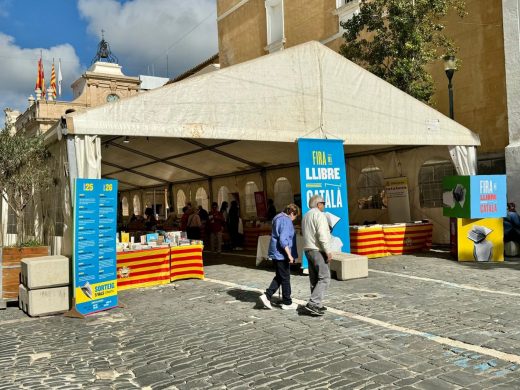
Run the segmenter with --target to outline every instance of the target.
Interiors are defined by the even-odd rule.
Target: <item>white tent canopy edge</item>
[[[184,80],[143,94],[67,116],[67,127],[70,133],[78,135],[110,135],[217,139],[292,142],[302,137],[321,138],[325,135],[331,138],[343,139],[347,145],[448,145],[476,146],[480,144],[478,135],[432,108],[422,103],[319,43],[309,42],[283,51],[197,77]]]

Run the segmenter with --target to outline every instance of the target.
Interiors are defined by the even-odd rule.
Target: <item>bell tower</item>
[[[104,30],[102,30],[102,38],[98,45],[97,53],[93,59],[89,68],[81,77],[72,84],[74,103],[79,103],[89,107],[117,101],[122,98],[135,95],[139,92],[140,81],[138,77],[132,77],[124,75],[122,71],[122,66],[118,64],[118,59],[112,52],[109,44],[104,38]]]

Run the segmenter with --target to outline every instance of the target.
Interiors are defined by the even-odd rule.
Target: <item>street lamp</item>
[[[444,64],[445,72],[449,81],[448,85],[449,99],[449,103],[450,119],[454,119],[453,96],[453,92],[452,79],[453,75],[456,70],[456,60],[454,55],[446,55],[444,58]]]

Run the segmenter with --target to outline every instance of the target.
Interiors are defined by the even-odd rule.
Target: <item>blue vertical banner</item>
[[[116,262],[117,202],[118,182],[114,180],[96,179],[76,179],[75,184],[74,213],[74,244],[73,269],[75,307],[78,312],[84,315],[118,306]]]
[[[308,203],[310,198],[317,194],[322,196],[326,201],[325,209],[333,238],[336,247],[341,246],[341,251],[346,253],[350,252],[349,223],[345,158],[342,140],[312,139],[300,138],[298,142],[302,207],[302,215],[309,210]],[[302,255],[302,267],[307,268],[307,260]]]

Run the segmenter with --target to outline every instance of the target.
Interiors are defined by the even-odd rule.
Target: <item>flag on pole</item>
[[[42,95],[43,99],[46,95],[45,77],[44,74],[44,68],[42,60],[42,58],[40,58],[41,66],[41,73],[40,77],[41,83]]]
[[[56,78],[54,62],[53,62],[52,66],[51,73],[50,87],[52,91],[52,97],[54,101],[56,98]]]
[[[43,65],[42,58],[41,56],[38,62],[38,73],[35,88],[35,90],[40,89],[42,98],[46,97],[45,96],[45,87],[44,70]]]
[[[58,84],[58,94],[61,98],[61,89],[62,81],[61,64],[61,59],[59,59],[58,68],[57,82]]]
[[[39,89],[43,92],[41,93],[44,94],[44,85],[43,70],[43,66],[42,59],[41,56],[38,62],[37,79],[36,81],[35,90]]]

